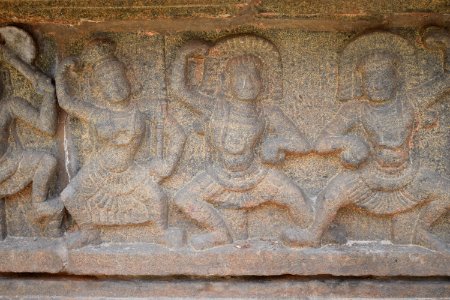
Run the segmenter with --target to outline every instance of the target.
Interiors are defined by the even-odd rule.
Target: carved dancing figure
[[[68,240],[69,247],[78,247],[87,243],[100,242],[99,227],[106,226],[119,226],[141,224],[150,224],[164,233],[168,228],[168,205],[166,196],[158,184],[172,173],[179,159],[184,145],[185,137],[183,130],[171,115],[164,111],[164,134],[168,137],[165,145],[167,149],[164,157],[156,157],[147,163],[136,163],[135,156],[143,140],[146,128],[145,116],[131,100],[131,91],[124,64],[115,55],[115,43],[104,39],[94,39],[85,47],[79,59],[67,58],[58,69],[56,80],[59,103],[68,113],[88,123],[92,129],[94,142],[96,149],[62,193],[61,198],[67,209],[81,229]],[[88,84],[90,99],[80,99],[79,95],[73,93],[74,86],[70,85],[70,79],[78,76],[86,76]]]
[[[15,27],[3,27],[0,31],[0,38],[3,39],[0,48],[4,61],[17,70],[27,79],[31,82],[37,93],[42,96],[42,103],[40,108],[36,109],[25,99],[12,95],[10,78],[8,68],[1,68],[2,76],[0,84],[0,198],[18,193],[32,182],[32,205],[34,209],[32,213],[33,221],[40,225],[45,235],[54,236],[60,235],[60,229],[64,208],[59,198],[48,199],[49,185],[56,172],[56,159],[50,154],[38,151],[24,149],[17,133],[15,124],[18,119],[52,137],[56,132],[57,116],[55,89],[51,79],[31,65],[35,55],[35,50],[33,41],[27,33]],[[9,144],[10,136],[14,137],[15,147]]]
[[[445,250],[446,246],[429,232],[431,224],[447,210],[450,202],[450,181],[433,171],[422,167],[413,150],[413,140],[419,124],[416,104],[430,101],[449,91],[450,77],[447,73],[422,84],[415,90],[408,90],[403,83],[406,68],[414,63],[415,49],[404,39],[394,34],[378,32],[359,37],[348,45],[342,53],[340,62],[339,95],[342,100],[353,100],[342,105],[334,119],[326,127],[316,143],[316,151],[321,154],[334,153],[340,156],[343,163],[347,170],[333,178],[318,196],[315,209],[315,218],[311,226],[306,230],[287,232],[286,241],[293,246],[319,246],[322,235],[336,215],[338,209],[349,204],[353,204],[379,215],[392,215],[395,223],[405,217],[412,218],[407,212],[421,204],[425,204],[425,210],[415,222],[415,228],[409,243],[420,244],[433,249]],[[394,240],[402,240],[411,228],[396,228],[394,232]],[[350,132],[357,124],[363,127],[366,138],[355,135]]]
[[[310,146],[304,137],[279,108],[264,102],[277,101],[282,98],[281,61],[278,51],[275,46],[266,40],[253,36],[239,36],[222,40],[211,47],[205,44],[196,42],[188,44],[180,49],[173,65],[171,87],[176,98],[189,106],[201,115],[204,125],[203,131],[210,150],[210,158],[206,170],[200,173],[175,195],[175,205],[208,232],[191,236],[190,244],[196,249],[204,249],[232,242],[232,233],[219,209],[226,208],[249,210],[266,203],[270,203],[286,208],[298,226],[306,226],[312,219],[313,212],[311,202],[298,186],[282,172],[265,167],[260,161],[274,163],[282,161],[287,153],[309,153]],[[213,91],[207,92],[205,88],[195,83],[195,78],[186,78],[188,68],[187,63],[190,59],[201,61],[203,57],[205,66],[211,65],[213,69],[203,68],[205,73],[200,81],[209,83]]]

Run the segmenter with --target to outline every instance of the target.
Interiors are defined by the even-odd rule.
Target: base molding
[[[288,248],[275,241],[264,241],[260,240],[242,241],[202,251],[196,251],[187,246],[172,249],[159,245],[147,243],[106,243],[88,246],[78,249],[67,249],[62,239],[49,240],[26,238],[8,238],[0,243],[0,273],[53,273],[92,276],[201,276],[215,277],[236,276],[279,276],[284,275],[307,276],[327,275],[332,276],[381,276],[385,277],[406,276],[416,277],[439,276],[450,276],[450,253],[433,251],[419,246],[407,245],[395,245],[381,242],[341,245],[327,245],[320,248]]]
[[[200,298],[205,299],[228,298],[237,298],[241,299],[254,298],[274,299],[311,297],[338,298],[425,298],[446,297],[450,295],[450,285],[445,278],[400,278],[362,279],[345,277],[341,278],[333,277],[304,277],[288,276],[257,278],[175,278],[165,277],[148,279],[144,278],[121,279],[112,277],[101,278],[70,276],[61,276],[57,277],[49,276],[33,277],[16,275],[10,277],[6,276],[0,277],[0,299],[111,299],[159,299],[163,298],[174,299]]]

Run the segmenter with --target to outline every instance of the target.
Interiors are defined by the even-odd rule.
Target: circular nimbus
[[[219,60],[217,66],[219,73],[223,71],[226,64],[229,59],[237,56],[249,54],[258,57],[261,61],[263,65],[262,73],[264,90],[262,94],[263,98],[270,100],[280,100],[283,96],[283,89],[282,66],[280,54],[275,45],[269,41],[263,38],[251,35],[238,35],[220,40],[208,50],[208,58]]]
[[[414,70],[416,58],[415,48],[405,39],[398,35],[387,32],[372,32],[358,37],[349,43],[343,50],[340,55],[338,74],[338,80],[337,99],[343,101],[360,98],[362,95],[362,89],[360,79],[357,73],[357,67],[361,59],[372,53],[381,52],[385,52],[390,53],[398,59],[398,67],[399,79],[404,89],[406,89],[405,83],[414,75]]]

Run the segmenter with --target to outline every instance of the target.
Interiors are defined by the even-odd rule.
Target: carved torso
[[[410,142],[413,131],[414,123],[414,111],[412,106],[405,101],[398,100],[381,106],[373,106],[368,103],[364,104],[362,109],[361,116],[363,126],[368,135],[369,140],[377,162],[381,167],[394,168],[400,166],[409,159],[410,151]]]
[[[94,125],[96,142],[99,144],[98,155],[107,168],[113,168],[117,170],[123,170],[133,161],[135,154],[142,140],[145,129],[145,123],[138,109],[135,107],[127,111],[121,112],[108,112],[108,118],[102,118],[93,124]]]
[[[246,169],[254,162],[254,153],[255,147],[260,140],[265,127],[265,123],[262,112],[258,109],[256,105],[237,106],[227,103],[221,103],[216,106],[208,126],[207,139],[211,147],[216,155],[215,162],[220,164],[226,169],[230,171],[241,171]]]

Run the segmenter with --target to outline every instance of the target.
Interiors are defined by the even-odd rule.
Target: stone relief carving
[[[232,242],[235,238],[246,239],[245,224],[240,228],[241,234],[233,232],[229,222],[224,217],[220,210],[226,208],[244,212],[266,203],[272,203],[286,208],[299,226],[305,226],[311,221],[312,213],[311,202],[298,186],[287,176],[281,172],[267,167],[261,162],[276,163],[284,160],[286,153],[308,153],[311,147],[304,137],[279,108],[266,104],[267,99],[278,100],[282,97],[282,83],[281,79],[282,66],[280,56],[275,46],[266,40],[255,36],[247,35],[227,38],[218,42],[212,46],[199,42],[191,42],[181,48],[173,64],[171,80],[171,87],[177,99],[187,104],[200,114],[204,126],[200,130],[205,134],[210,153],[209,165],[175,195],[175,205],[207,232],[192,237],[190,243],[196,249],[203,249]],[[195,83],[196,78],[187,78],[189,59],[199,59],[203,58],[211,70],[204,70],[206,78],[200,78],[200,82]],[[201,81],[210,82],[209,92]],[[246,217],[237,214],[231,218]]]
[[[0,198],[16,194],[32,183],[32,193],[31,198],[33,211],[29,215],[29,221],[39,227],[42,235],[54,237],[60,235],[63,212],[63,206],[58,197],[49,199],[49,190],[51,182],[56,173],[56,159],[49,153],[24,148],[16,131],[16,120],[19,120],[38,130],[44,135],[52,136],[56,133],[57,113],[55,90],[52,80],[32,65],[36,55],[36,51],[33,39],[24,31],[15,27],[1,27],[0,32],[0,51],[2,55],[1,77],[0,88],[1,92],[0,107]],[[39,108],[34,107],[29,101],[15,95],[10,80],[10,68],[14,68],[31,83],[37,95],[42,96],[42,102]]]
[[[129,66],[122,48],[117,49],[112,39],[96,38],[86,43],[78,56],[68,57],[58,64],[55,79],[59,106],[72,118],[90,130],[76,135],[73,144],[89,140],[93,150],[84,152],[79,168],[58,197],[53,198],[49,189],[57,169],[56,159],[52,154],[22,147],[14,122],[19,119],[52,139],[57,127],[57,110],[54,84],[32,64],[36,53],[31,36],[14,27],[0,28],[2,91],[0,103],[0,197],[9,196],[32,184],[32,208],[30,222],[38,223],[44,237],[58,237],[46,244],[47,239],[36,239],[32,242],[7,239],[0,243],[0,259],[18,250],[49,252],[63,262],[63,267],[48,264],[48,269],[91,275],[101,267],[105,274],[146,275],[230,275],[327,273],[336,259],[348,263],[346,252],[363,251],[358,258],[365,263],[378,260],[372,250],[379,249],[384,262],[415,252],[430,269],[404,267],[398,274],[449,274],[445,266],[430,266],[439,256],[448,253],[448,243],[431,228],[449,209],[450,181],[442,171],[429,168],[416,146],[418,135],[437,124],[435,103],[449,99],[450,84],[449,63],[450,35],[445,29],[432,27],[422,31],[418,48],[399,35],[387,32],[374,32],[358,36],[339,51],[337,95],[339,108],[311,146],[303,132],[310,133],[312,126],[299,129],[292,115],[300,117],[301,111],[292,114],[280,104],[287,98],[283,94],[283,81],[287,83],[282,63],[283,51],[266,39],[250,34],[229,36],[212,43],[191,41],[179,47],[179,37],[173,38],[174,47],[167,46],[167,40],[159,37],[156,48],[175,49],[174,60],[167,54],[170,67],[158,80],[158,93],[165,93],[163,76],[167,75],[168,99],[150,99],[151,88],[137,101],[134,94],[136,79],[129,77]],[[362,250],[350,242],[336,241],[318,249],[342,207],[358,206],[358,213],[349,212],[354,219],[367,215],[392,219],[391,240],[394,245],[375,242]],[[200,134],[206,143],[206,165],[189,162],[183,153],[187,136],[183,127],[193,115],[198,117],[194,135]],[[14,93],[8,76],[12,67],[30,82],[33,90],[43,97],[39,109]],[[420,71],[417,61],[418,51],[439,53],[438,75],[418,83],[413,78]],[[316,170],[304,167],[302,177],[292,170],[306,160],[323,161],[328,174],[341,169],[330,181],[325,175],[312,191],[305,177]],[[346,273],[345,268],[333,269],[330,274],[347,275],[362,274],[358,267]],[[260,229],[252,231],[250,222],[262,227],[273,226],[268,234],[259,239]],[[165,49],[156,67],[140,84],[164,67]],[[178,165],[196,168],[187,176],[175,172]],[[0,215],[0,236],[5,238],[4,211]],[[259,264],[274,260],[261,269],[245,263],[249,259]],[[275,218],[277,208],[290,219],[280,221]],[[363,275],[387,275],[385,270],[377,269]],[[175,263],[160,267],[160,260],[174,258]],[[70,226],[60,226],[66,209]],[[156,102],[158,109],[150,113],[142,107],[153,108]],[[134,262],[147,257],[146,266]],[[60,238],[63,227],[69,227],[64,237]],[[323,259],[327,262],[318,267],[315,262]],[[305,266],[297,264],[299,259],[305,259]],[[254,218],[257,209],[266,210]],[[122,36],[112,36],[123,44]],[[169,113],[166,102],[172,100]],[[218,263],[211,269],[211,260]]]
[[[450,201],[450,181],[432,170],[422,167],[413,150],[414,136],[420,125],[417,112],[419,104],[432,101],[450,90],[450,76],[447,69],[439,78],[434,78],[414,89],[408,87],[408,73],[414,65],[414,49],[405,39],[390,33],[378,32],[361,36],[349,43],[341,54],[338,93],[338,98],[344,102],[334,118],[324,130],[316,143],[316,151],[320,154],[338,154],[347,170],[335,176],[318,196],[315,206],[315,216],[313,222],[307,230],[288,232],[286,238],[293,246],[318,246],[322,235],[341,207],[354,204],[374,214],[394,215],[394,222],[415,217],[407,212],[419,205],[423,207],[412,228],[400,226],[394,230],[394,240],[404,240],[406,236],[411,236],[407,242],[423,245],[431,249],[444,250],[448,247],[429,232],[431,226],[448,208]],[[351,129],[360,124],[365,132],[364,136],[352,134]],[[436,39],[447,41],[448,48],[448,35]],[[437,37],[431,36],[426,39],[427,43]]]
[[[146,117],[131,100],[130,84],[125,72],[126,67],[115,55],[114,42],[104,39],[96,39],[88,42],[79,58],[66,58],[59,67],[56,78],[59,103],[66,112],[88,123],[92,131],[96,146],[95,154],[81,168],[61,194],[61,198],[67,209],[81,229],[68,238],[69,247],[78,247],[88,243],[100,242],[102,229],[121,226],[146,225],[143,234],[155,235],[155,241],[165,244],[182,243],[182,231],[168,230],[168,208],[167,197],[158,184],[173,172],[182,151],[185,138],[184,131],[167,111],[166,106],[161,109],[160,126],[168,141],[158,140],[160,150],[158,156],[145,163],[137,163],[134,158],[138,148],[142,142],[146,128],[144,121]],[[88,89],[92,98],[84,99],[72,91],[75,77],[89,83],[81,89]]]

